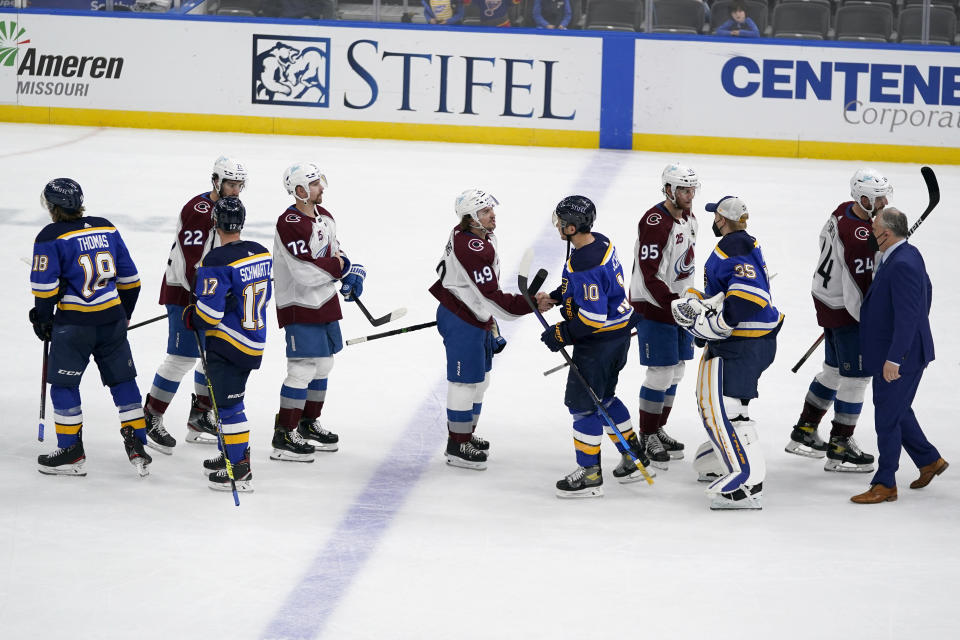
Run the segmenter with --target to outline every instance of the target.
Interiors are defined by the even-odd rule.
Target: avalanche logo
[[[17,46],[30,43],[30,39],[20,40],[27,32],[15,22],[0,22],[0,66],[13,67],[16,60]]]
[[[210,204],[205,201],[199,201],[195,206],[195,210],[200,213],[209,213],[211,209]]]
[[[484,248],[484,244],[482,240],[474,238],[474,239],[469,240],[468,244],[468,248],[476,252],[481,252]]]
[[[657,213],[653,213],[647,219],[648,225],[655,226],[661,222],[662,218],[661,214]]]
[[[695,267],[695,251],[692,245],[675,261],[674,268],[677,282],[689,277],[694,273]]]
[[[330,53],[330,39],[292,36],[269,36],[254,34],[253,38],[252,103],[259,104],[309,106],[325,108],[329,106]]]
[[[858,239],[863,240],[867,240],[870,232],[867,228],[863,227],[858,227],[855,231],[855,235]]]

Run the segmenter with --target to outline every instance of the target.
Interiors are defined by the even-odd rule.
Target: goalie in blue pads
[[[706,346],[699,367],[697,390],[698,407],[710,440],[698,449],[695,464],[701,480],[712,481],[706,491],[711,498],[711,509],[760,509],[765,466],[753,421],[749,417],[748,402],[758,396],[757,385],[761,374],[773,361],[776,351],[776,337],[784,317],[772,303],[766,265],[757,241],[746,232],[748,214],[746,206],[738,197],[727,196],[705,208],[714,214],[713,232],[721,238],[705,265],[705,295],[678,299],[670,305],[676,322]]]

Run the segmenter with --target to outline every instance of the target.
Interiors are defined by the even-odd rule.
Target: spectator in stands
[[[336,11],[337,5],[337,0],[280,0],[275,4],[279,5],[279,17],[305,18],[312,19],[333,20],[337,19]]]
[[[465,6],[476,2],[480,14],[481,26],[494,27],[511,27],[511,10],[518,6],[522,0],[463,0]]]
[[[715,35],[732,37],[755,38],[759,37],[759,30],[755,22],[746,15],[746,11],[744,5],[739,2],[735,2],[730,5],[729,9],[731,17],[716,29]]]
[[[534,0],[532,12],[533,19],[538,28],[545,29],[567,29],[573,16],[573,12],[571,4],[571,0]]]
[[[444,24],[449,25],[462,23],[464,12],[464,4],[459,0],[422,0],[424,8],[424,14],[426,21],[430,24]]]

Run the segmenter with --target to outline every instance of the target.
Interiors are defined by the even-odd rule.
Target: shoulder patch
[[[284,219],[286,222],[295,223],[300,222],[301,218],[302,219],[300,215],[292,213],[288,213]]]
[[[194,210],[200,213],[208,213],[211,211],[211,207],[209,203],[205,200],[201,200],[194,205]]]
[[[469,240],[467,244],[468,248],[476,252],[480,252],[484,250],[485,244],[483,241],[477,238],[474,238]]]
[[[663,219],[661,214],[657,213],[652,213],[647,218],[647,224],[653,226],[658,225]]]

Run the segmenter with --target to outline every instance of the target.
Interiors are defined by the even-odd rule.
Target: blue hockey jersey
[[[633,309],[629,302],[624,282],[623,271],[614,246],[605,235],[593,232],[594,242],[572,251],[564,267],[561,287],[551,294],[552,299],[560,300],[565,321],[565,329],[573,344],[622,336],[630,331],[633,324]]]
[[[736,231],[722,237],[704,265],[705,298],[709,298],[721,292],[725,293],[723,311],[724,320],[733,328],[731,339],[763,336],[777,329],[783,320],[783,315],[773,305],[766,265],[760,248],[755,239],[744,231]]]
[[[206,349],[243,368],[250,369],[259,368],[266,339],[266,306],[272,295],[272,257],[265,247],[253,241],[238,241],[211,250],[205,257],[197,273],[196,292],[197,297],[195,323],[198,329],[206,329]]]
[[[48,320],[55,315],[55,321],[62,324],[95,325],[113,322],[132,316],[140,290],[140,279],[135,265],[117,229],[105,218],[85,216],[74,220],[51,223],[42,229],[35,239],[30,282],[40,320]]]

